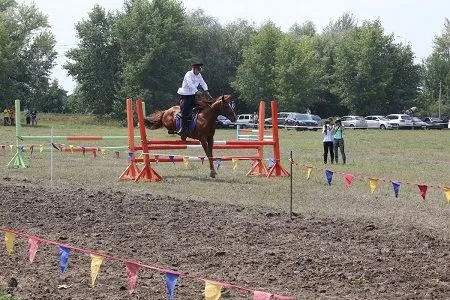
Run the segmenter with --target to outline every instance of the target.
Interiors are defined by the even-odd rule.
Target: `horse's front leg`
[[[209,136],[207,139],[207,145],[209,150],[210,156],[209,162],[210,164],[210,177],[215,178],[216,174],[217,174],[214,167],[213,160],[213,152],[214,138],[213,136]]]
[[[203,138],[205,139],[201,139],[201,143],[205,153],[208,158],[210,169],[210,177],[215,178],[216,172],[214,168],[213,159],[212,146],[209,146],[207,139]]]

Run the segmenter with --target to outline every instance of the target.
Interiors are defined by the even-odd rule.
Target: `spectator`
[[[338,162],[338,147],[339,149],[342,157],[343,163],[344,165],[346,163],[346,159],[344,143],[344,127],[343,127],[340,119],[335,120],[334,131],[334,138],[333,142],[335,159],[336,165]]]
[[[25,111],[26,120],[26,124],[29,125],[30,123],[31,118],[30,115],[30,110],[27,108]]]
[[[325,126],[324,124],[322,132],[323,136],[323,148],[324,152],[323,153],[324,164],[327,164],[328,154],[328,152],[330,152],[331,164],[335,163],[334,162],[333,140],[333,128],[330,119],[329,119],[325,121]]]
[[[31,117],[31,125],[33,126],[37,126],[37,112],[35,108],[34,107],[31,111],[30,115]]]
[[[9,115],[9,109],[5,109],[3,112],[3,116],[4,126],[8,126],[10,124]]]

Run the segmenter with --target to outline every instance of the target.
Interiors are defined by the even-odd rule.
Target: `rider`
[[[182,87],[178,89],[178,94],[180,95],[181,109],[182,120],[180,129],[177,134],[181,134],[188,130],[188,123],[191,112],[195,102],[195,98],[196,94],[202,93],[197,89],[200,84],[204,91],[208,91],[208,87],[203,79],[201,74],[203,63],[192,63],[192,70],[188,71],[185,75],[182,83]]]

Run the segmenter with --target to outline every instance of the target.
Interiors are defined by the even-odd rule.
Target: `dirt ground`
[[[284,213],[266,208],[252,208],[154,196],[150,193],[126,193],[110,190],[94,190],[83,187],[57,188],[41,187],[29,182],[2,178],[0,182],[1,197],[0,225],[63,243],[109,254],[126,259],[133,259],[149,265],[158,265],[208,279],[228,282],[253,289],[291,296],[297,299],[450,299],[450,242],[447,235],[405,224],[398,225],[372,220],[349,220],[311,215],[297,215],[291,222]],[[14,277],[19,285],[9,291],[23,299],[167,299],[165,284],[161,273],[149,270],[140,270],[135,295],[128,296],[126,275],[123,263],[105,260],[101,268],[95,289],[90,287],[90,260],[87,255],[72,251],[67,272],[61,275],[58,269],[58,250],[56,246],[41,244],[33,264],[28,263],[27,238],[17,237],[14,255],[9,256],[3,248],[0,257],[0,291],[7,291]],[[176,290],[176,299],[202,299],[203,283],[182,277]],[[250,293],[225,288],[221,299],[251,299]],[[58,288],[62,284],[68,288]]]

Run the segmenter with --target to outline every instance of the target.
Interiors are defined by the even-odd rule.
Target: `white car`
[[[369,128],[387,129],[392,129],[392,125],[390,124],[388,119],[384,118],[383,116],[377,115],[374,115],[370,116],[366,116],[365,119]]]
[[[363,117],[359,116],[344,116],[341,118],[342,126],[343,124],[345,128],[346,127],[358,129],[367,129],[368,127],[366,120]]]
[[[256,127],[257,123],[256,125],[255,115],[251,114],[242,114],[238,115],[236,120],[235,125],[240,125],[240,128],[249,128]]]
[[[392,128],[405,129],[409,129],[413,128],[413,122],[411,116],[410,116],[406,114],[391,114],[384,117],[386,118],[390,121],[388,122],[394,127]]]

